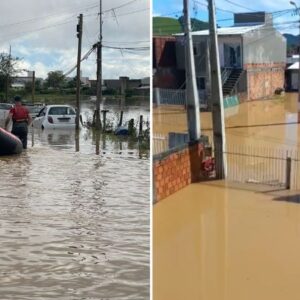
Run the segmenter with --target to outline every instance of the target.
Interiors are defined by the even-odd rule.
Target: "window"
[[[205,90],[205,77],[197,77],[197,85],[198,89],[203,90]]]
[[[42,108],[39,112],[37,116],[39,117],[44,116],[45,116],[46,107]]]
[[[197,46],[194,46],[193,48],[194,56],[198,56],[199,55]]]
[[[48,116],[49,115],[67,115],[68,113],[68,108],[66,107],[51,107],[49,110]]]

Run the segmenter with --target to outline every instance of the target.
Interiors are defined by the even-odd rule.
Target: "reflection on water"
[[[97,134],[87,130],[82,130],[79,136],[72,132],[56,131],[30,131],[31,147],[19,156],[0,158],[0,174],[1,178],[0,197],[0,239],[1,243],[0,256],[0,299],[149,299],[149,152],[141,149],[136,141]]]
[[[154,239],[153,243],[154,253],[153,257],[154,273],[154,300],[161,300],[170,299],[175,300],[188,299],[193,300],[200,299],[213,300],[292,299],[297,299],[299,291],[300,262],[299,258],[300,248],[299,236],[300,232],[300,205],[295,201],[300,195],[281,196],[274,194],[262,194],[239,189],[224,188],[222,181],[206,184],[193,184],[155,205],[153,212]]]
[[[269,147],[273,147],[300,148],[300,141],[298,140],[299,116],[300,108],[298,102],[298,98],[297,94],[286,94],[285,97],[273,100],[257,101],[247,102],[235,107],[225,109],[226,139],[228,144],[251,145],[257,145]],[[182,107],[162,106],[154,109],[153,120],[153,132],[166,135],[170,132],[187,132],[186,112]],[[212,118],[210,112],[203,112],[200,114],[202,134],[208,135],[212,141]]]

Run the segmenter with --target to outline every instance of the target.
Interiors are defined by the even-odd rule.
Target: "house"
[[[177,89],[183,86],[185,79],[185,72],[181,69],[180,71],[177,67],[176,52],[176,38],[173,36],[154,36],[153,39],[153,88]]]
[[[285,78],[286,54],[286,40],[284,36],[274,28],[273,23],[272,15],[264,12],[255,12],[251,13],[240,13],[234,14],[234,25],[231,27],[217,29],[220,61],[222,77],[223,92],[224,96],[237,95],[242,100],[250,100],[266,98],[274,95],[275,90],[279,88],[284,88]],[[209,97],[210,80],[209,47],[209,30],[196,31],[192,33],[193,40],[196,72],[198,89],[203,92],[204,97]],[[177,67],[181,70],[185,70],[184,36],[181,33],[176,36],[176,51]]]
[[[131,79],[128,77],[124,77],[119,77],[119,79],[112,79],[104,80],[104,83],[107,89],[111,90],[115,90],[122,94],[125,94],[125,91],[128,90],[133,90],[136,88],[140,87],[142,84],[142,83],[141,79]]]
[[[291,91],[299,90],[298,89],[298,85],[299,65],[299,55],[293,55],[289,57],[287,57],[286,66],[286,90]]]
[[[25,89],[25,83],[23,82],[15,82],[11,84],[11,88],[14,90],[21,90]]]

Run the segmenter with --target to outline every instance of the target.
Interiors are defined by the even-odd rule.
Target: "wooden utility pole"
[[[32,102],[34,105],[35,99],[35,71],[32,71]]]
[[[215,5],[214,0],[208,0],[209,18],[209,37],[211,45],[210,52],[211,76],[211,94],[212,108],[213,130],[213,134],[215,153],[216,177],[218,179],[222,179],[226,177],[226,172],[227,168],[226,157],[225,153],[226,151],[225,125],[224,116],[223,95],[221,77],[221,72],[219,55],[218,42],[215,14]]]
[[[80,70],[81,64],[81,59],[82,39],[82,34],[83,20],[83,16],[81,13],[79,16],[79,19],[77,27],[78,47],[77,66],[76,88],[76,127],[77,131],[79,129],[80,119],[80,94],[81,78],[81,74]]]
[[[185,36],[185,54],[186,76],[186,97],[187,113],[188,125],[189,137],[190,141],[195,141],[200,139],[201,130],[200,117],[199,99],[196,79],[195,62],[194,60],[193,45],[191,26],[189,11],[189,0],[184,0],[184,14]]]
[[[96,129],[100,130],[101,128],[100,109],[100,105],[102,101],[102,0],[100,0],[100,11],[99,15],[100,23],[100,33],[99,40],[97,48],[97,90],[96,107],[94,117],[94,124]]]

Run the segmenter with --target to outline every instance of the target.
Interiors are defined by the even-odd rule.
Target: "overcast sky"
[[[99,0],[11,0],[1,1],[0,10],[0,52],[8,52],[10,44],[12,48],[12,55],[22,58],[21,68],[36,71],[36,76],[45,78],[49,71],[58,70],[67,71],[76,65],[77,51],[76,25],[78,21],[77,17],[81,12],[83,16],[83,43],[82,56],[86,53],[97,40],[99,36]],[[103,45],[124,48],[141,47],[149,47],[150,33],[150,0],[103,0]],[[117,78],[121,76],[128,76],[132,78],[140,78],[149,76],[150,51],[132,51],[103,48],[103,78]],[[82,68],[83,76],[96,77],[96,57],[93,52],[87,60],[82,62]],[[74,72],[69,76],[75,76]]]
[[[260,11],[275,12],[273,15],[274,22],[278,30],[283,33],[299,34],[298,24],[294,22],[299,20],[299,16],[293,14],[293,6],[291,5],[289,0],[246,0],[216,0],[218,26],[231,26],[233,23],[233,12],[245,12]],[[153,14],[157,16],[162,16],[177,17],[181,15],[183,0],[153,0]],[[191,10],[191,14],[199,19],[206,21],[208,20],[207,4],[207,0],[196,0],[194,1],[190,0]],[[300,4],[300,2],[295,1]]]

